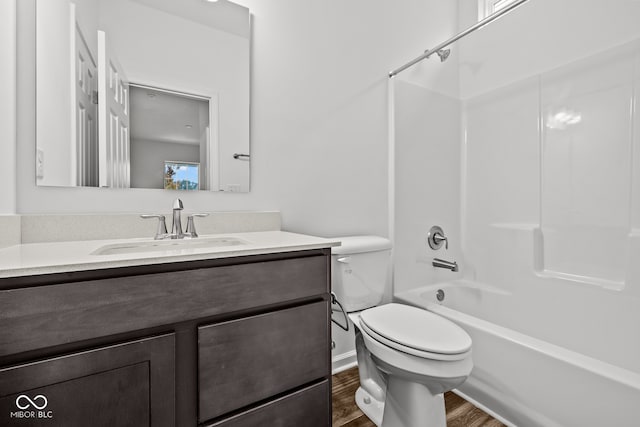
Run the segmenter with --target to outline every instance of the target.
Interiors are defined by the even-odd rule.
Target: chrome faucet
[[[438,258],[434,258],[432,262],[433,267],[440,268],[448,269],[452,271],[453,272],[457,272],[459,271],[457,262],[452,262],[444,260]]]
[[[178,197],[173,204],[173,218],[171,231],[170,236],[171,239],[181,239],[185,237],[185,235],[182,230],[181,219],[181,212],[184,208],[181,200]]]
[[[186,229],[183,233],[181,221],[181,212],[185,207],[180,199],[176,199],[173,204],[173,220],[171,229],[171,233],[168,233],[166,223],[165,216],[160,214],[144,214],[139,216],[145,219],[154,218],[158,218],[158,225],[154,239],[156,240],[173,239],[195,238],[199,237],[195,228],[194,217],[205,217],[209,215],[208,213],[196,213],[189,215]]]

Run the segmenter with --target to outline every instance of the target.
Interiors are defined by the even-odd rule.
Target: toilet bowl
[[[356,404],[379,427],[446,427],[446,421],[443,393],[456,387],[465,381],[472,369],[471,338],[462,328],[450,321],[423,309],[395,303],[381,304],[384,289],[380,289],[381,283],[386,287],[388,281],[384,279],[387,266],[380,262],[380,253],[390,252],[390,244],[388,240],[373,236],[341,237],[342,247],[334,248],[334,290],[339,301],[343,298],[345,308],[355,328],[356,336],[356,350],[360,380],[360,386],[356,393]],[[358,291],[350,293],[349,284]]]
[[[392,303],[365,310],[359,314],[357,325],[365,346],[377,369],[386,374],[387,386],[382,412],[382,418],[373,420],[378,425],[400,427],[445,427],[446,423],[443,393],[457,387],[465,381],[472,369],[471,348],[471,339],[461,328],[449,321],[432,313],[413,307]]]

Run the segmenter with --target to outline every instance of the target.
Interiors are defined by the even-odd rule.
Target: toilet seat
[[[392,303],[365,310],[360,313],[360,328],[372,338],[396,350],[418,357],[426,359],[449,361],[465,359],[471,351],[471,338],[462,328],[447,319],[422,309],[401,304]]]
[[[388,374],[402,377],[418,383],[427,383],[433,386],[451,385],[452,382],[457,383],[460,379],[468,376],[473,366],[471,351],[464,353],[464,357],[457,360],[441,360],[416,356],[393,348],[377,340],[360,328],[360,331],[364,344],[376,366],[380,370]]]

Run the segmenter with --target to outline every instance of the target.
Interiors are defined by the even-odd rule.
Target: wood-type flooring
[[[354,396],[359,384],[357,367],[339,373],[333,376],[332,397],[333,414],[332,427],[375,427],[375,424],[364,415],[355,404]],[[445,404],[447,416],[447,427],[503,427],[505,425],[455,394],[448,391],[445,395]]]

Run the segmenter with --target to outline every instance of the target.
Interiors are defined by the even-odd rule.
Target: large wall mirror
[[[249,10],[226,0],[36,0],[37,106],[36,181],[39,186],[77,186],[249,192],[250,152],[249,132],[251,19]]]

